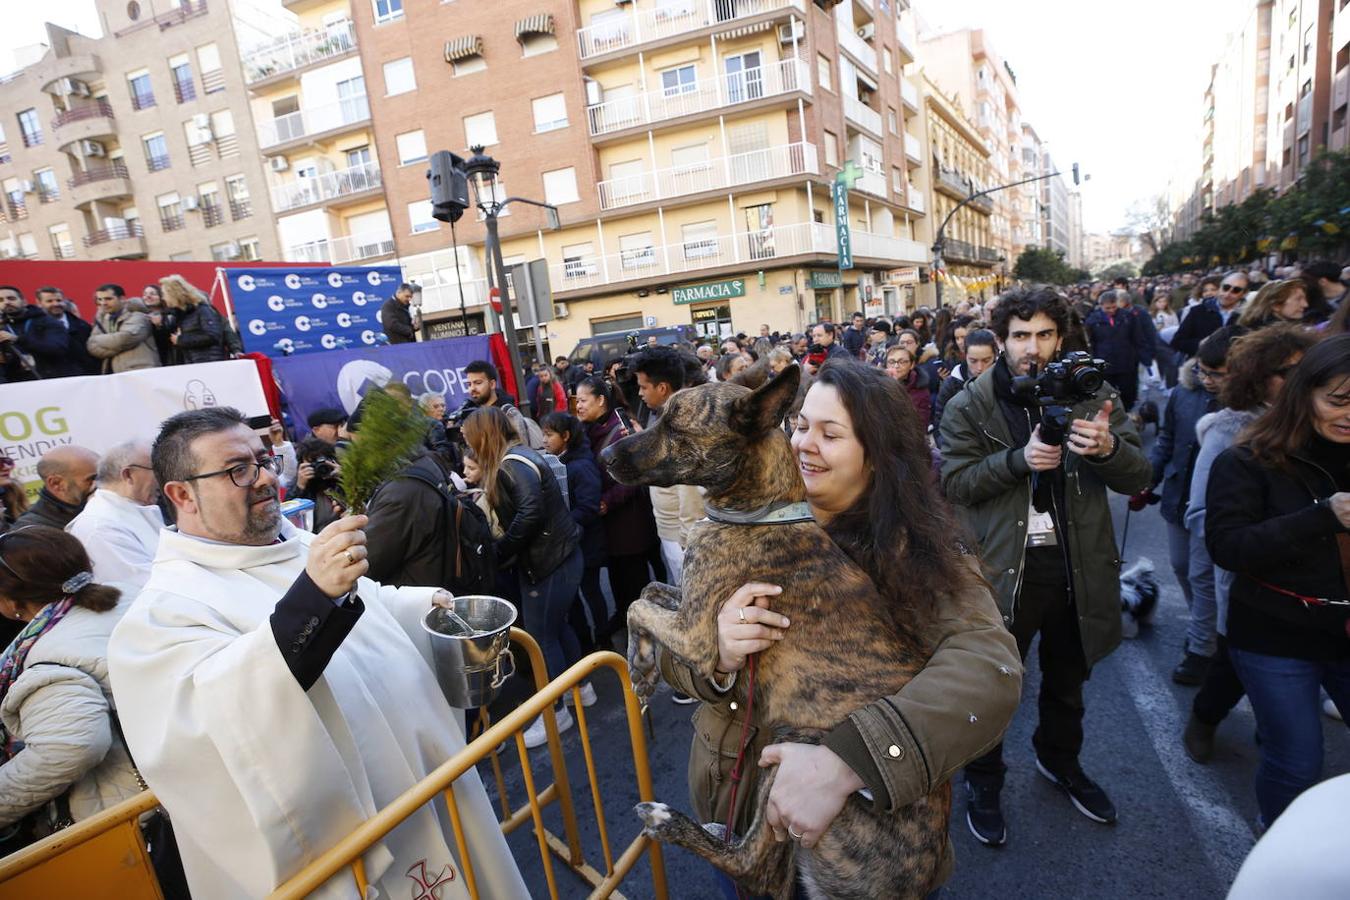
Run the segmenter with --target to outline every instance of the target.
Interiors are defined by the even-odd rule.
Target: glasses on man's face
[[[1201,379],[1214,382],[1220,382],[1226,377],[1227,373],[1203,367],[1198,363],[1192,365],[1192,371],[1195,376]]]
[[[1223,284],[1220,289],[1229,293],[1245,293],[1248,288],[1244,285]]]
[[[183,479],[188,482],[223,475],[228,475],[233,484],[242,488],[251,487],[256,484],[262,470],[265,469],[274,475],[278,475],[282,469],[282,463],[280,458],[275,456],[267,456],[253,462],[240,463],[225,469],[196,475]]]

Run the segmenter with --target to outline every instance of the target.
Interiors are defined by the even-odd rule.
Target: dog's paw
[[[660,680],[660,674],[657,662],[656,642],[649,633],[630,630],[629,636],[628,660],[633,691],[644,708],[656,691]]]
[[[673,820],[674,816],[668,805],[660,802],[641,802],[634,807],[635,811],[644,824],[644,831],[649,837],[659,838],[667,825]]]

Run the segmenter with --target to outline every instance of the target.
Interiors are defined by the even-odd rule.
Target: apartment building
[[[1040,228],[1043,246],[1063,254],[1067,260],[1073,239],[1072,234],[1073,224],[1070,206],[1070,192],[1065,178],[1058,173],[1046,180],[1036,183],[1040,190]],[[1046,144],[1041,143],[1040,174],[1049,175],[1059,172]]]
[[[958,205],[972,195],[992,186],[991,151],[977,126],[968,118],[959,99],[948,95],[925,75],[922,79],[925,136],[924,141],[928,151],[924,176],[929,186],[929,205],[933,235],[946,222],[943,238],[945,271],[944,302],[958,302],[962,294],[975,299],[989,295],[996,277],[995,268],[1003,254],[995,248],[992,220],[995,204],[991,197],[978,198],[957,209]],[[925,301],[932,301],[933,288],[923,291]]]
[[[990,152],[991,182],[999,185],[1012,183],[1022,168],[1021,143],[1022,137],[1020,109],[1015,76],[1011,67],[996,53],[982,29],[962,29],[945,33],[919,36],[919,50],[927,76],[943,90],[952,94],[970,114]],[[1020,194],[1015,190],[994,193],[991,218],[992,246],[1011,264],[1024,245],[1024,204],[1019,204]]]
[[[507,206],[499,224],[506,264],[546,259],[557,316],[547,330],[557,351],[592,333],[652,325],[691,324],[707,336],[757,330],[761,323],[792,330],[865,307],[898,310],[906,301],[901,268],[925,264],[926,248],[915,238],[925,202],[908,177],[923,163],[918,137],[905,129],[919,102],[901,73],[914,59],[914,40],[896,4],[867,0],[839,4],[804,0],[535,0],[486,4],[433,4],[380,0],[353,18],[367,82],[383,97],[373,110],[378,154],[402,164],[384,178],[395,242],[406,275],[424,285],[423,309],[429,335],[480,327],[487,294],[482,223],[470,212],[452,229],[431,218],[425,172],[401,147],[459,151],[479,144],[502,165],[496,192],[555,204],[563,227],[550,231],[542,210],[521,203]],[[839,271],[830,183],[849,162],[857,177],[846,207],[855,268]],[[414,87],[410,92],[390,89],[403,72]]]
[[[1332,116],[1333,8],[1345,5],[1339,0],[1284,0],[1273,6],[1269,82],[1269,114],[1267,118],[1267,146],[1278,161],[1279,172],[1278,187],[1282,190],[1291,187],[1319,151],[1327,147]],[[1340,111],[1343,126],[1345,111],[1345,68],[1342,64]],[[1350,58],[1350,50],[1341,45],[1344,56]],[[1342,26],[1342,38],[1349,26]]]
[[[1077,268],[1086,268],[1086,249],[1085,245],[1086,235],[1083,218],[1083,208],[1081,191],[1075,188],[1070,190],[1068,196],[1068,236],[1067,261],[1070,267]]]
[[[1014,209],[1013,234],[1014,249],[1019,253],[1028,246],[1037,247],[1046,246],[1046,241],[1043,226],[1043,190],[1045,182],[1031,181],[1012,189],[1012,205]],[[1039,136],[1030,124],[1019,121],[1016,135],[1010,135],[1010,139],[1016,138],[1012,149],[1019,163],[1010,174],[1014,182],[1025,181],[1045,174],[1042,166],[1044,150]]]
[[[413,146],[405,140],[396,147],[379,148],[375,139],[365,71],[358,51],[357,32],[348,0],[281,0],[286,13],[284,27],[272,34],[249,33],[246,20],[237,21],[243,46],[242,73],[256,130],[256,143],[268,170],[267,198],[274,217],[281,258],[288,261],[330,262],[336,265],[369,264],[390,260],[396,249],[384,191],[384,173],[391,158],[410,166],[427,159],[425,144]],[[390,97],[416,90],[411,66],[396,66],[381,74],[380,88]],[[373,10],[369,0],[357,0],[359,10],[368,16]]]
[[[224,0],[183,0],[155,14],[150,4],[96,0],[106,37],[91,38],[48,24],[46,48],[36,60],[0,82],[0,190],[0,256],[39,259],[113,260],[148,257],[188,260],[277,258],[276,233],[266,211],[266,180],[252,134],[229,13]]]

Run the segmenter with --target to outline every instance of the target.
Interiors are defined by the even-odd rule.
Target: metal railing
[[[321,30],[290,33],[265,46],[251,50],[243,59],[246,84],[253,84],[280,74],[294,71],[311,64],[353,51],[357,46],[354,25],[351,20],[341,20]]]
[[[129,174],[124,162],[120,159],[111,161],[105,164],[91,167],[82,171],[76,172],[68,181],[68,186],[73,188],[90,183],[117,178],[128,178]]]
[[[32,147],[42,145],[44,140],[43,134],[40,128],[34,128],[31,130],[25,128],[21,128],[21,134],[22,142],[25,147]]]
[[[196,92],[194,83],[190,79],[185,81],[174,80],[174,89],[176,101],[180,104],[196,99]]]
[[[202,216],[204,226],[208,228],[214,227],[224,223],[225,219],[223,207],[217,203],[213,203],[201,202],[199,206]]]
[[[131,93],[131,101],[133,109],[137,110],[141,110],[153,107],[157,104],[155,98],[153,91],[137,91],[133,90]]]
[[[881,115],[858,99],[844,94],[843,99],[843,105],[846,119],[861,127],[870,131],[875,135],[879,137],[884,135]]]
[[[705,191],[719,189],[782,177],[819,173],[816,147],[813,143],[799,142],[704,161],[601,182],[597,184],[601,208],[607,210],[672,197],[682,197]]]
[[[225,78],[223,69],[216,69],[209,71],[205,71],[201,73],[202,88],[205,94],[209,94],[226,89]]]
[[[186,227],[186,222],[184,216],[180,213],[168,213],[161,210],[160,217],[161,227],[163,231],[167,232],[181,230]]]
[[[151,156],[147,157],[147,168],[152,172],[163,170],[168,168],[171,163],[170,158],[167,154],[162,156]]]
[[[7,216],[10,221],[16,221],[28,218],[28,213],[26,203],[22,200],[11,197],[6,199],[5,204]]]
[[[113,34],[118,37],[150,27],[157,27],[162,31],[193,18],[207,13],[207,0],[183,0],[177,7],[151,17],[145,17]]]
[[[382,177],[379,165],[372,162],[311,177],[298,179],[272,187],[273,208],[278,211],[285,211],[312,204],[331,200],[381,187]]]
[[[863,169],[856,181],[854,187],[866,193],[882,198],[889,198],[887,181],[885,173],[868,169]]]
[[[305,108],[258,124],[258,135],[260,147],[267,148],[346,126],[370,120],[370,112],[367,95],[362,94],[329,104]]]
[[[37,192],[40,204],[46,204],[56,202],[60,197],[60,193],[58,188],[54,186],[47,187],[39,186]]]
[[[102,117],[113,118],[113,110],[110,104],[105,100],[100,99],[92,103],[84,104],[56,113],[51,122],[51,126],[54,130],[72,122]]]
[[[627,129],[800,90],[809,94],[812,90],[809,66],[799,60],[785,59],[757,67],[704,79],[676,89],[662,89],[605,101],[587,107],[589,134],[598,136]]]
[[[633,3],[631,15],[621,20],[608,21],[578,29],[579,55],[582,60],[695,31],[714,25],[722,25],[746,18],[779,10],[794,9],[805,13],[805,0],[687,0],[683,3],[667,2],[655,8],[640,9]]]
[[[232,220],[237,221],[246,218],[251,217],[253,213],[251,199],[248,198],[230,199],[229,204]]]
[[[386,232],[375,232],[320,240],[292,246],[285,251],[285,260],[290,261],[340,264],[361,261],[391,255],[395,252],[395,243],[392,235]]]
[[[116,225],[90,232],[83,240],[84,246],[91,247],[115,241],[131,239],[144,237],[143,230],[139,223]],[[0,875],[1,882],[4,876]]]

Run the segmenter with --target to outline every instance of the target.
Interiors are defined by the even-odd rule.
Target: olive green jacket
[[[1022,669],[1015,641],[1004,625],[984,579],[973,579],[971,585],[949,597],[929,629],[934,653],[922,669],[893,696],[880,698],[851,712],[824,740],[864,780],[877,810],[885,812],[903,808],[944,786],[957,770],[998,743],[1016,711],[1020,697]],[[693,718],[694,734],[689,758],[688,779],[692,805],[702,821],[726,823],[730,799],[731,779],[744,725],[745,679],[739,678],[725,693],[664,652],[658,657],[663,678],[678,690],[703,700]],[[760,751],[772,741],[772,732],[759,721],[751,722],[741,785],[737,792],[734,828],[742,834],[748,825],[758,784]],[[931,888],[939,886],[950,875],[952,858],[949,846],[946,863]]]
[[[949,402],[941,420],[943,488],[948,499],[961,515],[977,541],[987,577],[993,585],[1005,623],[1015,619],[1023,569],[1031,495],[1031,469],[1013,438],[996,398],[992,368]],[[1138,436],[1113,387],[1104,384],[1093,399],[1073,406],[1072,418],[1092,419],[1107,399],[1113,400],[1110,428],[1117,440],[1114,454],[1100,461],[1064,452],[1066,510],[1060,512],[1067,533],[1072,582],[1085,658],[1090,667],[1114,650],[1121,640],[1119,573],[1121,562],[1107,499],[1107,488],[1123,494],[1135,494],[1151,485],[1152,470]]]

